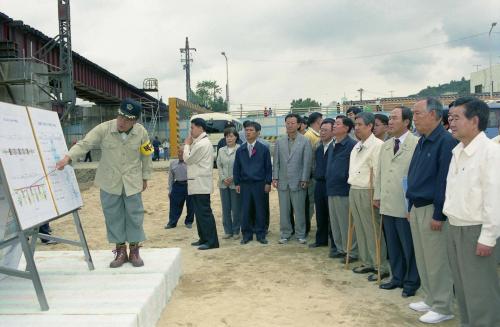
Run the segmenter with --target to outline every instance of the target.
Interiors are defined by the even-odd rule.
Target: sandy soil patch
[[[184,227],[182,217],[177,228],[169,230],[163,228],[168,216],[167,175],[165,171],[155,171],[153,180],[143,196],[146,211],[145,228],[148,239],[143,246],[148,248],[180,247],[182,251],[183,275],[157,326],[298,326],[422,326],[418,321],[419,314],[408,309],[408,303],[421,299],[417,296],[409,299],[402,299],[400,289],[389,291],[379,290],[376,284],[368,282],[365,275],[358,275],[347,270],[336,260],[328,258],[328,248],[310,249],[295,242],[284,245],[277,244],[279,236],[279,213],[277,193],[274,189],[270,196],[271,212],[270,243],[265,246],[254,241],[242,247],[237,240],[222,240],[221,208],[218,188],[212,195],[212,207],[216,218],[221,248],[216,250],[200,251],[189,244],[197,239],[196,228],[188,229]],[[111,246],[107,243],[103,216],[99,200],[99,191],[94,185],[83,192],[84,206],[80,213],[90,249],[110,249],[110,260],[112,260]],[[66,217],[52,223],[55,235],[71,238],[77,237],[70,223],[70,218]],[[76,249],[67,245],[38,246],[42,250]],[[457,326],[459,321],[455,319],[439,326]],[[316,231],[314,222],[311,236]]]

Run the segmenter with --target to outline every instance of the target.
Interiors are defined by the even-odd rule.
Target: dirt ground
[[[368,282],[365,275],[357,275],[346,269],[336,260],[328,258],[328,248],[311,249],[294,241],[286,245],[278,245],[279,231],[279,211],[277,193],[274,189],[270,195],[271,222],[268,246],[253,242],[241,246],[238,240],[221,240],[223,234],[220,199],[217,188],[212,195],[212,207],[216,219],[221,248],[214,250],[200,251],[189,244],[197,239],[195,225],[192,230],[183,226],[184,214],[176,229],[163,229],[168,217],[167,172],[156,170],[147,190],[143,195],[145,210],[145,229],[148,239],[144,244],[145,248],[178,247],[182,249],[182,277],[170,301],[163,312],[157,326],[253,326],[399,326],[422,326],[418,321],[419,314],[407,308],[409,303],[420,299],[419,295],[406,299],[402,298],[400,289],[390,291],[380,290],[375,283]],[[111,246],[107,243],[103,216],[99,200],[99,191],[94,185],[83,191],[84,206],[80,214],[90,249],[110,249],[110,260],[112,259]],[[71,238],[77,238],[68,216],[51,223],[55,235]],[[43,250],[75,249],[66,245],[38,246]],[[457,326],[459,320],[455,319],[439,326]],[[314,221],[309,242],[313,242],[315,227]]]

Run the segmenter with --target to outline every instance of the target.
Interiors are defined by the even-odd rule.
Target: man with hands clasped
[[[252,240],[254,231],[258,242],[263,244],[267,244],[266,233],[266,211],[265,207],[266,195],[271,189],[272,170],[270,153],[267,147],[261,143],[257,141],[258,131],[257,122],[250,121],[245,124],[245,130],[246,142],[241,145],[236,151],[233,172],[233,180],[236,187],[236,192],[240,194],[241,198],[241,206],[242,220],[241,225],[242,237],[241,244],[246,244]],[[252,212],[254,213],[255,221],[251,221]]]
[[[286,131],[287,135],[279,138],[275,144],[273,163],[273,186],[278,189],[279,204],[280,210],[280,244],[286,244],[290,238],[292,233],[292,228],[290,218],[291,205],[295,214],[295,230],[299,243],[306,244],[306,226],[305,207],[306,191],[311,174],[312,158],[312,146],[308,139],[301,135],[298,131],[300,116],[290,113],[285,118]]]

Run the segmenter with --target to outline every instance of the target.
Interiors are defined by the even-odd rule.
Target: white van
[[[213,147],[216,157],[217,151],[217,145],[220,139],[224,137],[224,128],[228,122],[232,122],[236,128],[237,132],[241,134],[243,127],[242,123],[238,120],[234,118],[230,115],[225,113],[204,113],[191,116],[191,121],[195,118],[201,118],[205,120],[207,125],[207,129],[206,132]]]

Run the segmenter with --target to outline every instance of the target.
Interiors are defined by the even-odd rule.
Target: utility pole
[[[357,90],[360,94],[360,103],[362,103],[362,95],[364,90],[365,89],[361,88]]]
[[[183,68],[186,72],[186,101],[190,102],[191,98],[190,76],[190,64],[193,60],[191,58],[190,51],[196,51],[196,48],[190,48],[189,45],[188,37],[186,37],[185,46],[184,48],[180,48],[180,53],[185,55],[183,60],[181,57],[181,62],[184,62]]]
[[[478,72],[479,68],[481,65],[480,64],[476,64],[472,66],[476,67],[476,72]]]
[[[390,97],[393,98],[393,96],[394,90],[390,90],[389,93],[390,93]]]
[[[490,84],[490,99],[493,99],[493,86],[494,86],[492,74],[492,66],[491,47],[491,33],[493,29],[497,24],[496,22],[493,22],[489,31],[489,66]]]

